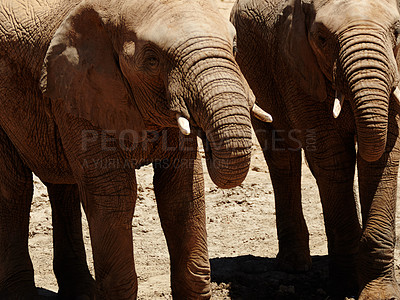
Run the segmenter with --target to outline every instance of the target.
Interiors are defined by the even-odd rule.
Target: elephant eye
[[[327,35],[323,30],[319,30],[315,33],[315,37],[317,44],[320,48],[324,48],[327,44],[328,38],[327,39]]]
[[[320,35],[318,37],[318,41],[321,46],[324,46],[325,45],[327,40],[324,36]]]
[[[394,27],[394,33],[396,41],[399,42],[399,39],[398,41],[400,34],[400,22],[397,22]]]
[[[233,54],[236,59],[237,51],[238,51],[237,44],[237,38],[235,35],[233,42]]]
[[[157,67],[159,62],[157,58],[155,57],[150,57],[146,59],[146,65],[152,68],[153,68]]]
[[[393,25],[392,30],[393,44],[394,44],[393,48],[394,48],[396,53],[397,53],[400,42],[400,22],[397,22]]]
[[[329,32],[327,28],[322,24],[320,23],[316,24],[314,24],[311,33],[312,38],[314,41],[317,47],[321,48],[325,48],[327,46],[328,42]]]
[[[160,63],[159,58],[156,52],[152,49],[147,49],[144,54],[144,58],[143,65],[146,70],[150,71],[154,71],[158,69]]]

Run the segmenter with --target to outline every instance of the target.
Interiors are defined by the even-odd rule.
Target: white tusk
[[[396,87],[393,93],[393,95],[399,104],[400,104],[400,91],[399,87]]]
[[[341,92],[335,91],[335,96],[333,110],[333,117],[336,118],[338,117],[342,109],[343,104],[344,100],[344,96],[340,93]]]
[[[254,105],[251,111],[254,116],[258,119],[262,121],[267,123],[271,123],[273,120],[272,116],[260,108],[258,105],[254,104]]]
[[[190,125],[188,120],[180,114],[176,114],[176,118],[177,120],[178,126],[180,130],[183,135],[190,135]]]

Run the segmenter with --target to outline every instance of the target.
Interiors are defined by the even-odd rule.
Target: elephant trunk
[[[209,174],[214,183],[222,188],[230,188],[241,184],[249,171],[251,157],[252,137],[250,111],[253,99],[249,100],[250,91],[232,55],[227,51],[219,49],[198,49],[192,53],[186,78],[193,84],[189,88],[196,95],[196,100],[191,103],[186,100],[188,107],[192,114],[195,121],[205,133],[203,140],[206,156],[207,166]]]
[[[234,92],[226,91],[218,95],[214,95],[210,100],[209,114],[204,117],[204,121],[201,125],[206,134],[207,145],[205,147],[206,158],[208,171],[211,178],[215,184],[223,188],[230,188],[241,184],[245,178],[249,170],[251,157],[252,137],[249,113],[249,107],[246,106],[247,102],[247,98],[242,95],[238,95]]]
[[[353,28],[350,30],[343,32],[340,38],[340,63],[343,69],[344,75],[350,89],[351,95],[354,99],[351,103],[354,112],[357,131],[359,153],[363,159],[370,162],[378,160],[382,155],[385,150],[388,126],[388,112],[389,98],[392,81],[390,78],[390,60],[386,53],[389,53],[385,47],[386,43],[384,35],[365,28]]]

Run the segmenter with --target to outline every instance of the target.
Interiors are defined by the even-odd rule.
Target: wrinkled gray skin
[[[32,264],[28,252],[28,226],[33,187],[32,170],[47,185],[53,212],[54,242],[54,269],[58,282],[60,296],[66,299],[120,299],[135,299],[137,292],[137,280],[134,266],[131,225],[136,197],[135,169],[146,163],[154,163],[154,187],[161,221],[170,253],[172,294],[175,298],[210,298],[210,272],[206,239],[203,173],[197,149],[196,131],[209,145],[206,155],[209,173],[216,184],[224,188],[235,186],[243,181],[249,168],[251,145],[251,124],[249,112],[255,100],[234,59],[233,51],[235,31],[232,25],[219,14],[213,3],[205,0],[148,0],[100,0],[96,1],[34,0],[21,1],[3,0],[0,4],[0,250],[0,299],[32,299],[35,295]],[[87,268],[81,230],[80,201],[84,207],[89,224],[94,259],[96,283],[92,279]],[[186,137],[180,134],[175,117],[178,112],[189,120],[193,134]]]
[[[269,0],[239,0],[230,17],[237,29],[238,47],[237,60],[255,95],[259,106],[273,115],[275,121],[270,125],[252,120],[259,141],[264,150],[274,188],[279,246],[278,261],[283,268],[296,271],[307,270],[311,265],[307,229],[301,209],[301,148],[304,149],[308,164],[317,182],[323,207],[330,262],[330,275],[333,291],[339,295],[359,295],[359,299],[400,299],[400,291],[394,275],[395,218],[397,178],[399,159],[399,105],[392,93],[400,80],[396,61],[398,45],[399,14],[398,5],[394,0],[333,1],[325,0],[306,1],[294,0],[287,1]],[[362,215],[362,229],[358,224],[353,188],[356,160],[358,169],[359,191]],[[335,119],[332,113],[336,90],[344,96],[344,104],[339,117]]]

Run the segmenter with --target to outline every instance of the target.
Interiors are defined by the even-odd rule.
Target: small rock
[[[261,168],[257,166],[253,166],[252,169],[252,171],[258,172],[262,172],[262,169]]]

